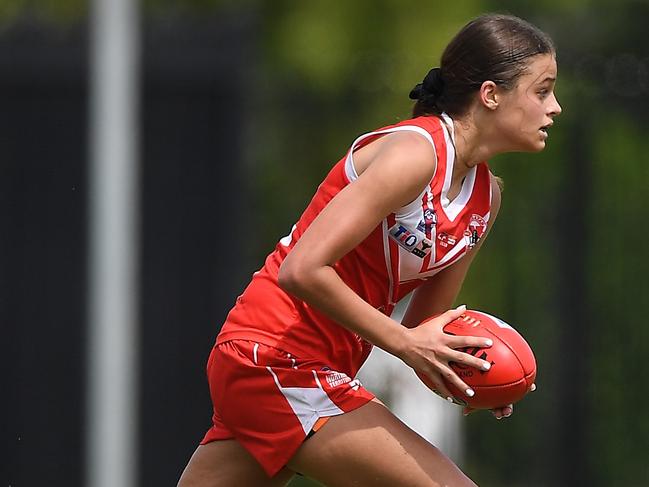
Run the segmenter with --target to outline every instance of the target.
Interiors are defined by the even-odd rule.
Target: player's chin
[[[521,144],[520,152],[535,153],[540,152],[544,150],[546,146],[546,140],[543,138],[539,138],[537,139],[525,141],[525,143]]]
[[[535,138],[535,144],[534,144],[536,149],[535,152],[539,152],[543,150],[546,146],[547,138],[548,140],[548,135],[547,130],[541,129],[537,138]]]
[[[546,146],[546,142],[543,140],[536,143],[533,150],[530,151],[533,152],[540,152],[544,150]]]

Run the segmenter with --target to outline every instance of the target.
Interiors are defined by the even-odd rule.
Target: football
[[[528,343],[514,328],[502,320],[483,312],[468,309],[462,316],[445,325],[444,330],[447,334],[492,338],[493,346],[485,348],[465,348],[460,350],[492,363],[489,371],[483,371],[473,367],[451,363],[452,368],[475,392],[474,397],[469,397],[447,381],[446,386],[452,391],[454,403],[478,409],[491,409],[515,403],[521,399],[530,391],[536,376],[536,363],[534,355]],[[419,377],[430,387],[427,380],[418,372]]]

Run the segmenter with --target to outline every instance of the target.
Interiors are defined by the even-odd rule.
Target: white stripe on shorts
[[[293,411],[303,427],[305,434],[309,434],[318,418],[339,415],[345,413],[334,404],[323,389],[318,378],[315,370],[312,371],[318,387],[282,387],[277,376],[274,372],[271,367],[267,366],[267,370],[271,373],[278,388],[287,400]]]

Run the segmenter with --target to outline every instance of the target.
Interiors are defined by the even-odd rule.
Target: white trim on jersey
[[[291,244],[292,240],[292,234],[296,229],[298,224],[294,224],[291,229],[291,230],[288,235],[284,236],[278,242],[284,246],[288,246]]]
[[[431,271],[436,271],[443,267],[454,257],[460,252],[466,248],[466,244],[461,239],[442,259],[429,268],[428,272],[421,274],[421,278],[431,276],[427,273]],[[485,221],[488,222],[490,217],[490,211],[484,217]]]
[[[394,305],[393,301],[394,283],[394,278],[392,270],[392,264],[390,252],[389,237],[389,231],[387,219],[388,218],[384,218],[382,222],[382,232],[384,255],[386,265],[386,269],[388,277],[388,301],[390,305]]]
[[[466,248],[466,244],[464,242],[461,238],[458,243],[448,252],[440,260],[440,261],[429,267],[429,271],[438,269],[443,266],[460,252]]]
[[[490,209],[493,203],[493,190],[491,182],[491,174],[490,172],[490,178],[489,191],[489,195]],[[487,217],[487,222],[488,220],[488,215]]]
[[[447,114],[441,114],[446,124],[442,124],[443,131],[447,148],[447,156],[445,177],[440,197],[440,201],[442,209],[450,221],[454,221],[470,199],[472,194],[477,172],[477,165],[469,170],[458,194],[451,202],[447,196],[451,186],[455,159],[455,143],[453,129],[453,121]]]
[[[402,131],[412,131],[418,133],[426,138],[430,142],[435,152],[435,145],[431,135],[424,129],[422,127],[410,125],[406,125],[402,126],[394,127],[388,129],[367,133],[360,136],[352,143],[345,162],[345,173],[349,181],[351,182],[355,181],[359,177],[355,169],[353,161],[353,154],[358,143],[367,138],[372,136],[381,135]],[[424,193],[423,191],[415,201],[418,201],[419,199]]]
[[[318,418],[340,415],[344,412],[331,401],[322,387],[315,370],[312,370],[317,387],[282,387],[277,376],[270,366],[266,366],[267,370],[271,373],[279,390],[288,402],[301,424],[305,434],[308,435],[311,431]]]
[[[258,355],[259,343],[255,343],[254,347],[253,348],[253,357],[255,365],[258,365]]]

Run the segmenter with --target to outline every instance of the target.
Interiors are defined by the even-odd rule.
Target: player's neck
[[[454,178],[463,178],[473,167],[482,162],[487,161],[499,152],[493,143],[497,139],[486,131],[478,128],[473,117],[469,116],[464,118],[454,119],[454,131],[455,149],[456,155],[454,169]]]

